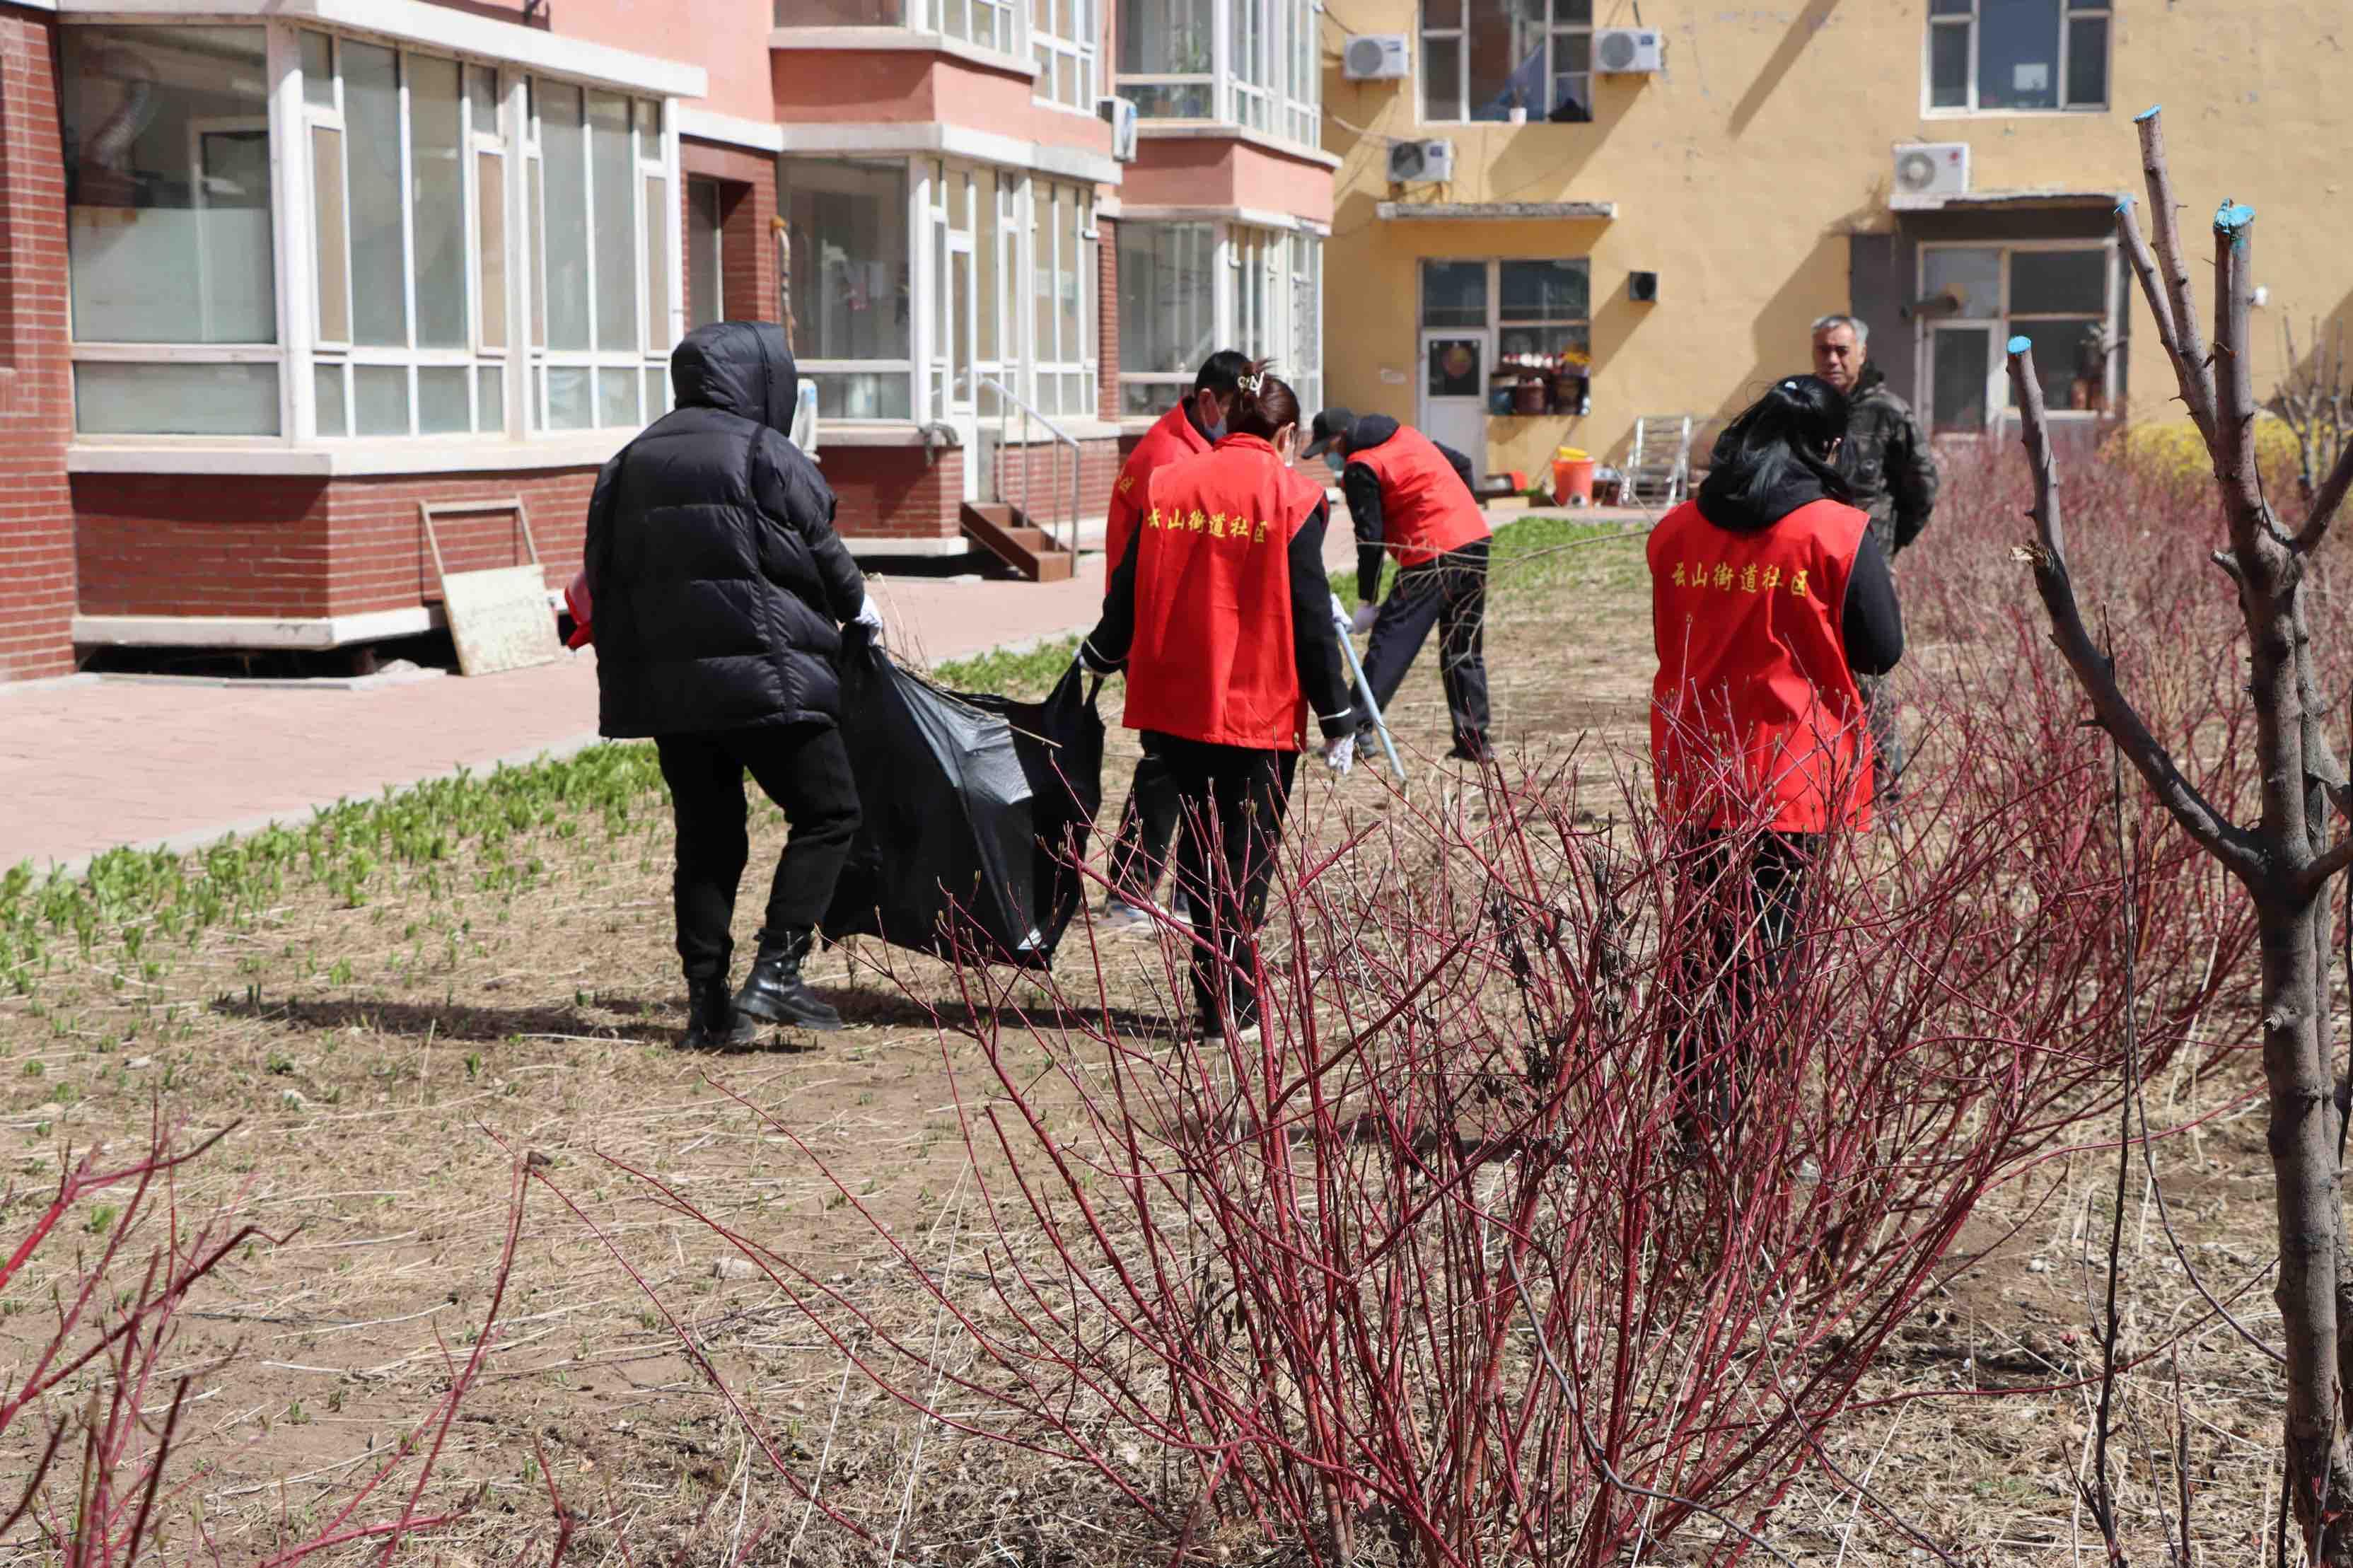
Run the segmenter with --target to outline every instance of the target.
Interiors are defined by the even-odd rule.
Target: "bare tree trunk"
[[[2066,565],[2059,481],[2029,339],[2010,341],[2010,368],[2036,483],[2037,546],[2028,551],[2057,645],[2117,746],[2183,828],[2243,884],[2258,914],[2263,1041],[2279,1253],[2276,1300],[2283,1318],[2287,1489],[2306,1561],[2353,1568],[2353,1474],[2346,1441],[2353,1379],[2353,1249],[2347,1247],[2339,1178],[2345,1120],[2330,1044],[2331,879],[2353,861],[2353,833],[2328,843],[2331,806],[2345,815],[2353,803],[2329,741],[2304,596],[2307,563],[2353,480],[2353,449],[2341,450],[2298,533],[2285,533],[2264,499],[2253,448],[2254,400],[2249,352],[2253,210],[2226,203],[2215,218],[2216,315],[2211,355],[2200,341],[2189,273],[2178,234],[2159,122],[2154,110],[2138,121],[2156,248],[2139,233],[2129,202],[2118,209],[2117,226],[2191,416],[2209,447],[2230,543],[2214,560],[2234,584],[2247,632],[2261,800],[2256,822],[2242,826],[2200,795],[2120,689],[2112,662],[2093,646],[2075,602]]]

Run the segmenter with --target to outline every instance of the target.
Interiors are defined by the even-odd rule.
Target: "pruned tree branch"
[[[2161,297],[2148,279],[2143,279],[2189,415],[2211,447],[2214,435],[2216,395],[2212,366],[2198,324],[2195,303],[2175,217],[2176,205],[2166,160],[2160,107],[2153,107],[2136,118],[2151,214],[2151,232],[2157,267],[2164,284]]]
[[[2009,342],[2009,373],[2021,416],[2022,437],[2034,475],[2036,498],[2030,513],[2037,527],[2037,547],[2024,552],[2031,563],[2037,588],[2052,622],[2053,641],[2090,700],[2097,721],[2183,829],[2237,876],[2251,884],[2264,868],[2250,836],[2203,797],[2120,689],[2112,662],[2094,644],[2083,622],[2066,563],[2058,478],[2051,447],[2047,413],[2033,366],[2031,339],[2015,336]]]
[[[2131,199],[2117,204],[2115,228],[2155,321],[2158,338],[2175,371],[2180,396],[2202,438],[2211,446],[2212,437],[2211,415],[2200,370],[2183,349],[2158,262],[2138,224]]]
[[[2331,470],[2314,495],[2311,510],[2295,539],[2295,548],[2301,553],[2316,549],[2325,538],[2335,515],[2353,486],[2353,440],[2348,440],[2340,447]]]
[[[2253,393],[2252,354],[2247,351],[2252,305],[2249,272],[2253,208],[2226,199],[2213,219],[2216,292],[2212,378],[2217,399],[2213,444],[2217,481],[2222,486],[2232,545],[2243,566],[2253,564],[2255,537],[2270,524],[2256,461],[2253,425],[2259,407]]]

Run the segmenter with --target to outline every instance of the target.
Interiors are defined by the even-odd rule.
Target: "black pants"
[[[1799,929],[1805,883],[1822,843],[1819,835],[1767,832],[1743,842],[1712,832],[1699,835],[1690,852],[1686,887],[1704,923],[1704,944],[1686,952],[1673,1063],[1679,1120],[1736,1125],[1754,1063],[1728,1058],[1736,1050],[1745,1055],[1757,1016],[1767,1008]]]
[[[1177,883],[1190,900],[1196,931],[1213,952],[1195,948],[1191,972],[1197,1006],[1204,1025],[1229,1020],[1238,1031],[1260,1021],[1250,952],[1262,918],[1298,759],[1293,752],[1218,745],[1147,732],[1145,745],[1162,755],[1178,807],[1175,868]]]
[[[739,883],[749,857],[744,773],[787,816],[791,831],[772,879],[763,930],[776,934],[814,929],[828,908],[860,821],[859,799],[839,730],[827,724],[664,735],[656,740],[661,770],[671,794],[676,826],[676,861],[673,887],[678,950],[690,982],[726,977],[732,954],[732,922]]]
[[[1858,677],[1858,681],[1864,701],[1873,755],[1873,800],[1883,805],[1897,804],[1901,797],[1901,779],[1906,764],[1906,755],[1898,720],[1898,700],[1890,685],[1892,675]]]
[[[1148,743],[1137,766],[1106,868],[1114,895],[1134,906],[1150,901],[1158,885],[1178,819],[1177,793],[1167,764]]]
[[[1440,630],[1440,675],[1455,740],[1483,740],[1490,722],[1489,693],[1482,645],[1489,557],[1489,542],[1482,540],[1400,572],[1373,626],[1364,662],[1366,682],[1384,715],[1434,624]]]

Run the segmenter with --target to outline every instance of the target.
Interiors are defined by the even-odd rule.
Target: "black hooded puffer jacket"
[[[831,526],[836,499],[812,462],[786,438],[798,382],[782,330],[774,323],[719,322],[694,329],[672,353],[675,406],[603,468],[589,507],[585,562],[593,602],[602,735],[617,738],[839,721],[839,625],[856,616],[865,596],[862,576]]]

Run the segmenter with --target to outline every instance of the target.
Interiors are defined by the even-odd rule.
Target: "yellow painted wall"
[[[2227,195],[2258,208],[2255,279],[2271,292],[2258,321],[2256,386],[2265,395],[2282,373],[2281,321],[2292,320],[2301,343],[2309,317],[2353,325],[2353,214],[2341,165],[2353,147],[2353,2],[2331,0],[2116,0],[2107,112],[1928,116],[1923,111],[1926,0],[1813,0],[1774,5],[1647,0],[1642,20],[1667,37],[1667,71],[1655,77],[1597,76],[1592,124],[1421,124],[1417,81],[1353,83],[1340,76],[1337,52],[1350,33],[1413,32],[1418,0],[1328,0],[1325,16],[1326,149],[1344,157],[1327,263],[1327,384],[1332,401],[1409,420],[1416,416],[1419,258],[1589,256],[1593,288],[1593,412],[1587,420],[1490,418],[1488,468],[1535,470],[1563,441],[1621,455],[1638,414],[1687,411],[1713,417],[1736,410],[1775,375],[1807,368],[1809,322],[1848,305],[1848,235],[1893,229],[1886,199],[1894,142],[1962,140],[1971,144],[1973,189],[2142,189],[2133,113],[2161,100],[2183,223],[2204,257],[2213,209]],[[1388,201],[1614,201],[1618,216],[1608,223],[1380,221],[1374,204]],[[2135,417],[2162,416],[2171,383],[2145,308],[2135,299],[2127,393]],[[1385,177],[1389,140],[1451,138],[1457,153],[1453,184],[1392,189]],[[1662,274],[1659,303],[1630,303],[1625,276],[1637,268]],[[1596,0],[1599,25],[1631,25],[1626,0]]]

